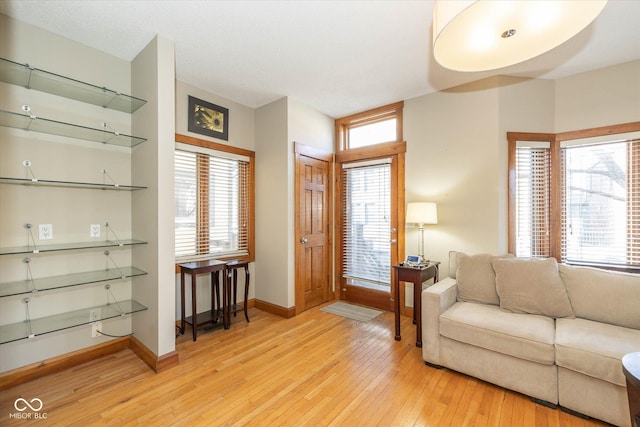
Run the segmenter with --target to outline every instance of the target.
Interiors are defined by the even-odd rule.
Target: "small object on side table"
[[[422,347],[421,298],[422,283],[432,278],[434,279],[434,283],[437,283],[439,279],[439,268],[440,262],[434,261],[427,264],[428,265],[411,266],[400,264],[392,267],[395,271],[394,289],[395,333],[395,340],[401,341],[400,320],[400,282],[408,282],[413,283],[414,295],[414,300],[413,321],[416,326],[416,347]]]
[[[628,395],[631,425],[635,427],[640,427],[640,352],[626,354],[622,359],[623,372],[626,378],[627,394]]]

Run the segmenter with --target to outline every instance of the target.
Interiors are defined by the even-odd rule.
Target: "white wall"
[[[133,195],[133,227],[140,239],[145,239],[149,243],[132,249],[134,264],[147,271],[149,275],[133,278],[133,297],[149,308],[132,319],[134,336],[158,356],[173,352],[175,348],[175,307],[174,256],[175,251],[174,234],[174,138],[175,96],[174,47],[172,42],[157,36],[139,53],[132,63],[132,88],[149,103],[133,114],[133,129],[149,138],[147,142],[134,148],[132,155],[132,173],[136,182],[144,183],[148,188]]]
[[[639,121],[640,117],[640,60],[632,62],[576,75],[555,81],[556,132],[562,132]]]
[[[289,289],[294,281],[290,273],[289,253],[290,249],[289,224],[290,209],[289,198],[290,187],[293,183],[293,177],[289,174],[287,98],[283,98],[256,110],[256,273],[258,283],[255,293],[257,299],[285,308],[291,307],[289,299]]]
[[[53,224],[54,239],[43,243],[77,242],[89,240],[89,225],[110,223],[121,239],[132,238],[131,193],[106,191],[0,185],[0,246],[27,245],[27,235],[23,224]],[[103,167],[121,184],[131,184],[131,150],[123,148],[0,127],[0,175],[21,178],[28,177],[22,161],[31,159],[33,172],[39,178],[103,183]],[[0,14],[0,56],[4,58],[126,93],[131,93],[130,63],[4,16]],[[131,134],[131,115],[4,83],[0,83],[0,109],[19,113],[22,104],[29,104],[37,116],[98,128],[103,121],[123,133]],[[109,338],[90,338],[91,326],[84,326],[0,346],[0,371],[5,371],[106,341]],[[103,283],[29,295],[29,311],[32,318],[104,304],[108,296]],[[106,260],[102,250],[92,251],[77,251],[30,255],[32,273],[36,278],[105,268]],[[0,256],[0,282],[26,279],[25,255]],[[0,325],[25,320],[25,305],[21,302],[25,295],[0,299]],[[126,317],[103,322],[103,332],[118,335],[131,332],[131,317]],[[131,281],[113,281],[111,290],[118,299],[131,299]],[[111,249],[111,256],[119,266],[131,266],[131,249]],[[107,230],[102,226],[103,240]]]
[[[500,250],[499,233],[499,178],[498,103],[499,95],[497,79],[493,78],[447,91],[440,92],[405,101],[404,114],[404,137],[407,142],[405,198],[407,203],[417,201],[430,201],[438,203],[438,224],[425,227],[425,257],[443,262],[442,271],[447,272],[447,255],[449,250],[476,252],[496,252]],[[419,232],[413,228],[406,228],[406,254],[416,254],[418,249]]]

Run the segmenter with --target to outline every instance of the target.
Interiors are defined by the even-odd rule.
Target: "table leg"
[[[395,322],[395,341],[401,341],[400,322],[400,280],[399,282],[398,272],[396,272],[394,282],[394,290]]]
[[[223,297],[222,295],[223,303],[223,319],[224,329],[230,329],[230,272],[226,268],[223,272]]]
[[[196,341],[197,327],[198,323],[197,320],[196,287],[196,275],[193,271],[191,275],[192,281],[191,279],[192,287],[192,320],[193,322],[192,327],[193,337],[193,341]]]
[[[421,313],[421,295],[422,285],[421,278],[419,278],[413,283],[414,293],[414,308],[413,312],[414,316],[414,322],[416,325],[416,347],[422,347],[422,336]]]
[[[183,335],[185,330],[185,273],[182,267],[180,272],[181,278],[181,319],[180,334]]]
[[[233,277],[233,302],[232,309],[234,317],[236,317],[236,314],[235,307],[237,304],[237,270],[235,267],[232,271]]]
[[[218,286],[218,271],[212,271],[211,274],[211,323],[215,323],[218,319],[218,312],[216,308],[216,289]]]
[[[249,322],[248,311],[248,298],[249,290],[250,276],[248,264],[244,266],[245,272],[245,281],[244,302],[244,311],[245,317],[247,322]]]

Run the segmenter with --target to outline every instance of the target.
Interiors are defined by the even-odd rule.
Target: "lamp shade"
[[[437,224],[437,207],[436,203],[430,202],[413,202],[407,204],[406,223],[423,224]]]
[[[488,0],[466,1],[436,0],[433,12],[433,47],[435,60],[442,66],[453,70],[469,72],[496,69],[519,63],[544,53],[558,46],[574,36],[591,23],[605,7],[607,0],[509,0]]]

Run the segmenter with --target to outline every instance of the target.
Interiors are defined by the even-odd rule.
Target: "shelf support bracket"
[[[23,225],[26,230],[27,228],[27,248],[31,248],[31,243],[33,243],[33,253],[39,253],[33,234],[32,229],[32,225],[31,223],[27,223]]]
[[[119,272],[120,273],[123,280],[127,278],[127,275],[124,273],[122,271],[117,264],[110,255],[110,251],[105,249],[104,254],[107,258],[106,268],[108,271],[109,267],[109,261],[111,261],[111,262]]]
[[[31,287],[31,292],[33,293],[37,293],[38,291],[35,286],[32,273],[30,266],[31,259],[30,258],[26,258],[22,261],[26,264],[27,268],[27,281],[30,283]]]
[[[114,302],[117,307],[121,317],[123,317],[126,315],[125,311],[121,308],[111,289],[111,284],[107,284],[104,286],[107,292],[107,305],[109,305],[110,304],[109,299],[109,294],[113,298]]]
[[[109,232],[110,230],[113,234],[115,242],[117,242],[120,247],[124,246],[124,243],[123,245],[122,241],[114,230],[110,226],[109,222],[106,222],[105,224],[107,241],[109,241]]]
[[[26,318],[25,322],[29,323],[28,324],[28,338],[34,338],[35,336],[32,331],[31,320],[30,318],[29,307],[30,298],[25,298],[21,301],[25,304],[26,310]]]

